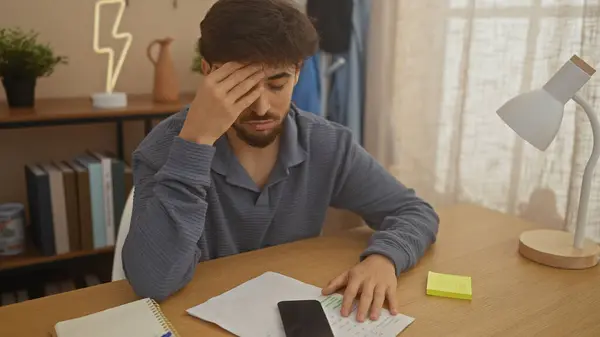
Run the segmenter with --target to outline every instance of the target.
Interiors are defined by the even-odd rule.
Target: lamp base
[[[568,269],[584,269],[593,267],[598,264],[600,257],[600,245],[586,238],[582,249],[578,249],[573,246],[574,239],[574,235],[566,231],[541,229],[529,231],[522,233],[520,237],[519,253],[525,257],[531,260],[541,264],[557,268]]]
[[[92,95],[92,104],[94,108],[108,109],[115,108],[121,108],[127,106],[127,94],[118,92],[114,92],[112,93],[96,93]]]

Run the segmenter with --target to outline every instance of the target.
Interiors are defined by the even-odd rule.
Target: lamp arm
[[[578,94],[574,95],[573,100],[581,106],[587,115],[591,124],[593,136],[593,146],[591,155],[585,168],[581,188],[579,204],[577,217],[576,228],[574,236],[574,244],[575,248],[579,249],[583,248],[583,244],[585,239],[585,230],[587,219],[587,212],[592,181],[594,169],[600,156],[600,124],[593,108],[589,103]]]

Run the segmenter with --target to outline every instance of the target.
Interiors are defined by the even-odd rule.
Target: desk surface
[[[405,337],[424,336],[468,337],[495,336],[579,336],[600,336],[600,267],[576,271],[554,269],[536,264],[520,257],[517,251],[519,234],[534,225],[514,218],[473,206],[462,205],[440,210],[441,224],[439,239],[417,266],[400,277],[398,285],[398,299],[400,312],[415,317],[416,321],[399,336]],[[194,336],[229,336],[222,329],[186,315],[185,310],[267,271],[275,271],[321,287],[342,271],[356,263],[358,254],[366,246],[369,230],[360,229],[339,237],[322,237],[210,261],[199,265],[194,280],[180,292],[161,304],[163,311],[183,337]],[[119,281],[25,302],[0,308],[0,324],[4,335],[14,337],[47,337],[56,322],[95,312],[137,299],[126,281]],[[467,301],[425,296],[426,275],[430,271],[470,275],[473,279],[473,301]]]
[[[184,105],[190,103],[193,97],[191,94],[181,94],[179,102],[171,103],[159,103],[153,102],[151,95],[128,95],[128,105],[122,108],[108,109],[97,109],[93,108],[91,98],[87,97],[59,98],[54,98],[40,99],[36,100],[34,108],[16,108],[10,109],[5,102],[0,102],[0,125],[5,124],[29,122],[42,122],[59,120],[80,119],[104,117],[128,117],[140,115],[160,115],[179,111]]]

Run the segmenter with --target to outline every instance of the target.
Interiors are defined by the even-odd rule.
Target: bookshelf
[[[98,123],[114,123],[116,128],[115,132],[117,148],[116,155],[119,159],[124,160],[123,140],[124,136],[123,123],[127,121],[140,121],[144,123],[146,134],[150,132],[153,120],[159,120],[167,117],[179,111],[193,100],[193,93],[180,95],[180,102],[170,103],[160,103],[154,102],[151,95],[129,95],[127,107],[115,109],[93,109],[91,100],[87,97],[53,98],[37,99],[33,108],[8,108],[6,102],[0,102],[0,130],[50,126],[73,125],[80,125]],[[103,261],[100,269],[107,270],[112,259],[115,247],[109,246],[98,249],[72,251],[68,253],[49,256],[43,256],[28,238],[28,243],[25,253],[15,256],[0,256],[0,288],[8,284],[21,284],[25,282],[34,282],[39,275],[44,276],[55,271],[48,271],[53,268],[79,261],[80,265],[87,267],[95,261]]]
[[[50,256],[42,256],[36,248],[30,245],[23,254],[12,256],[6,256],[0,257],[0,272],[18,268],[26,267],[70,259],[100,254],[114,253],[114,246],[110,246],[98,249],[77,251]]]

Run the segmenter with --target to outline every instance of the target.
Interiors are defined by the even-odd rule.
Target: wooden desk
[[[401,312],[416,318],[415,322],[402,333],[400,337],[431,336],[459,337],[508,336],[558,336],[597,337],[600,333],[600,267],[577,271],[560,270],[538,265],[519,256],[517,252],[519,234],[534,225],[514,218],[473,206],[462,205],[439,210],[442,219],[439,240],[415,268],[400,277],[398,297]],[[185,310],[267,271],[275,271],[318,286],[325,286],[329,280],[355,263],[360,252],[366,245],[369,231],[361,228],[341,237],[321,237],[203,263],[198,266],[194,280],[180,292],[161,304],[164,312],[183,336],[229,336],[226,332],[212,325],[187,315]],[[94,312],[135,300],[135,296],[126,282],[120,281],[12,305],[0,308],[0,323],[3,335],[14,337],[47,337],[56,322]],[[425,296],[426,275],[429,270],[473,276],[473,301],[467,301]]]
[[[193,99],[193,94],[185,93],[180,96],[180,101],[173,103],[154,103],[151,95],[128,95],[128,105],[122,108],[108,109],[97,109],[92,106],[91,98],[87,97],[57,98],[37,99],[33,108],[9,108],[6,102],[0,102],[0,129],[9,129],[29,127],[64,125],[96,123],[116,122],[118,153],[119,157],[123,159],[123,139],[122,122],[130,120],[145,120],[146,134],[150,131],[152,119],[164,118],[178,111]]]

